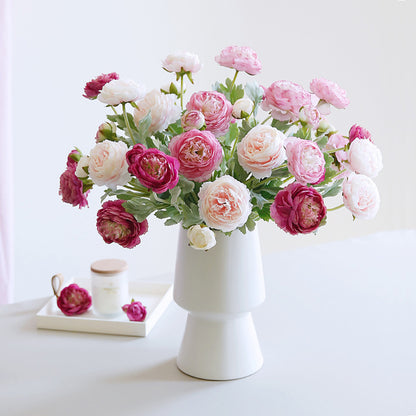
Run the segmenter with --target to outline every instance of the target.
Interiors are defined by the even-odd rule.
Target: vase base
[[[251,313],[246,313],[235,315],[222,315],[212,316],[200,314],[189,313],[187,320],[185,332],[177,360],[177,366],[184,373],[198,379],[223,381],[244,378],[257,372],[264,364]]]

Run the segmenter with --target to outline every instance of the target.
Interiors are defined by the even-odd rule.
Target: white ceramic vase
[[[227,380],[245,377],[254,373],[262,367],[263,359],[252,318],[251,311],[263,303],[265,296],[264,279],[259,241],[257,229],[244,235],[237,230],[228,237],[222,233],[216,232],[216,245],[208,251],[199,251],[190,247],[185,230],[181,227],[179,236],[174,287],[174,301],[188,312],[186,327],[177,360],[178,368],[185,373],[194,377],[211,380]]]

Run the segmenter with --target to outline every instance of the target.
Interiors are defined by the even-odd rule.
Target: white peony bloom
[[[136,101],[140,99],[144,96],[145,92],[145,88],[142,86],[135,83],[134,81],[118,79],[115,79],[105,84],[97,98],[100,101],[106,104],[115,106],[119,104],[129,102]]]
[[[176,52],[178,53],[169,54],[166,58],[162,63],[163,68],[169,72],[173,72],[178,73],[182,71],[194,73],[198,72],[202,68],[198,56],[189,52]]]
[[[376,177],[383,168],[382,157],[381,151],[368,139],[356,139],[351,143],[348,155],[348,160],[351,168],[354,172],[365,175],[372,178]]]
[[[210,228],[199,225],[195,225],[188,228],[187,235],[190,242],[191,247],[197,250],[208,250],[216,245],[216,241],[215,234]]]
[[[346,179],[343,184],[343,199],[345,207],[357,218],[364,219],[373,219],[379,210],[380,202],[380,196],[376,185],[369,177],[359,174],[351,173]]]
[[[134,110],[134,119],[136,126],[150,111],[151,115],[151,124],[149,129],[151,133],[164,130],[172,123],[176,121],[180,118],[181,112],[180,108],[175,104],[176,96],[172,94],[165,94],[157,90],[152,90],[141,100],[136,103],[138,108]]]
[[[106,140],[99,143],[90,151],[89,168],[89,175],[93,182],[99,186],[104,185],[114,189],[119,185],[120,186],[124,185],[130,181],[131,177],[128,171],[128,164],[126,158],[126,154],[128,150],[127,145],[123,142],[115,142]]]
[[[286,158],[286,153],[284,147],[284,141],[286,137],[282,132],[270,126],[260,124],[251,129],[243,139],[237,145],[237,150],[238,160],[240,164],[246,172],[252,173],[255,178],[259,179],[271,176],[273,168],[280,166]]]
[[[233,117],[238,119],[242,118],[241,113],[244,112],[248,115],[252,113],[254,106],[254,105],[253,101],[247,98],[241,98],[236,101],[233,106],[233,110],[232,113]]]
[[[82,156],[79,161],[76,168],[75,175],[79,178],[86,178],[88,177],[88,173],[83,169],[86,168],[89,166],[89,156]]]

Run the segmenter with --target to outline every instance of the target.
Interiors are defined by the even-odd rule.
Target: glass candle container
[[[102,259],[91,264],[92,305],[94,310],[97,314],[109,317],[113,317],[123,314],[122,306],[129,302],[127,264],[124,260],[112,259]]]

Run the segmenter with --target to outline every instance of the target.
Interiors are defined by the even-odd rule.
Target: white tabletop
[[[264,367],[256,374],[245,379],[223,382],[196,380],[181,373],[176,369],[175,360],[185,323],[186,313],[173,303],[147,338],[87,334],[36,329],[35,314],[46,302],[46,298],[0,307],[0,415],[60,416],[107,415],[121,416],[154,415],[270,415],[293,416],[396,416],[416,415],[416,274],[414,265],[416,254],[416,231],[395,231],[309,248],[277,253],[264,259],[267,300],[254,314],[255,321],[265,361]]]

